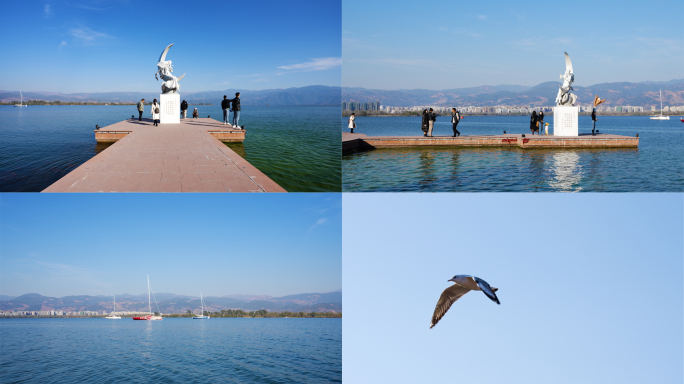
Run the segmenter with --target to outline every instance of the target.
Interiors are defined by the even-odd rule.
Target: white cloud
[[[58,49],[62,49],[61,48],[69,45],[67,43],[66,41],[62,41],[58,47]]]
[[[48,18],[52,16],[52,10],[50,4],[45,4],[44,9],[44,13],[46,18]]]
[[[487,16],[485,15],[479,15],[476,17],[480,20],[487,20]]]
[[[69,32],[77,41],[83,45],[96,45],[100,44],[109,39],[112,39],[112,36],[107,35],[107,34],[95,31],[87,27],[80,27],[82,28],[71,29]]]
[[[341,57],[330,57],[328,58],[315,58],[308,62],[297,64],[282,66],[278,67],[279,69],[288,70],[296,70],[309,71],[326,70],[341,66]]]
[[[308,235],[311,231],[327,222],[328,220],[325,218],[320,218],[308,229],[307,234]]]

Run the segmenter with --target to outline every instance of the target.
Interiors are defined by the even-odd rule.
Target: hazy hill
[[[208,311],[219,311],[225,309],[259,310],[264,309],[271,311],[325,311],[342,312],[342,295],[341,291],[326,293],[309,293],[279,297],[248,295],[234,295],[243,299],[230,297],[204,297],[205,305]],[[43,296],[39,294],[31,293],[0,301],[0,310],[37,311],[53,310],[76,311],[111,311],[113,307],[113,298],[109,296],[67,296],[59,298]],[[159,309],[164,313],[185,313],[188,309],[193,310],[200,308],[200,298],[166,293],[155,294]],[[134,295],[124,294],[117,296],[117,309],[127,311],[147,311],[148,305],[148,294]],[[153,300],[152,308],[157,310]],[[244,299],[254,297],[259,299]]]
[[[317,85],[304,87],[281,89],[260,90],[256,91],[250,90],[230,89],[218,91],[188,92],[181,92],[181,98],[191,103],[209,103],[218,104],[223,99],[223,95],[233,98],[236,92],[241,92],[241,105],[339,105],[341,98],[341,88]],[[136,103],[143,98],[149,101],[159,97],[159,92],[115,92],[93,93],[74,93],[70,94],[43,92],[26,92],[22,91],[24,99],[33,100],[72,102],[121,103]],[[6,91],[0,90],[0,102],[18,101],[20,97],[19,91]]]
[[[404,107],[420,105],[451,106],[470,106],[519,105],[553,106],[560,82],[552,81],[529,87],[510,85],[471,87],[437,91],[417,89],[413,90],[378,90],[359,88],[342,88],[342,100],[368,102],[380,100],[381,105]],[[659,90],[663,90],[663,105],[684,105],[684,79],[677,79],[665,82],[649,82],[633,83],[625,82],[596,84],[588,87],[574,86],[578,99],[578,104],[587,104],[592,102],[596,94],[608,100],[603,105],[628,105],[641,106],[660,105],[659,96]]]

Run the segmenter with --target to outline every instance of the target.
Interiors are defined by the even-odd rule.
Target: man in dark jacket
[[[184,120],[186,117],[188,107],[188,104],[184,99],[181,104],[181,112]]]
[[[597,118],[596,115],[596,109],[594,108],[593,107],[591,116],[593,123],[592,135],[595,136],[595,126]]]
[[[224,125],[228,124],[229,113],[230,109],[230,99],[227,99],[227,95],[223,95],[224,98],[221,103],[221,107],[223,111],[223,117]]]
[[[453,128],[454,137],[460,136],[460,132],[457,130],[457,126],[460,121],[460,113],[455,109],[457,108],[452,108],[452,130]]]
[[[139,121],[141,121],[142,116],[144,108],[144,104],[145,100],[144,98],[138,103],[137,108],[139,112]]]
[[[436,114],[434,113],[432,108],[429,109],[428,118],[429,118],[428,135],[430,137],[432,137],[432,133],[435,121],[436,121]]]
[[[234,99],[229,99],[232,104],[233,118],[233,122],[232,124],[234,128],[239,128],[238,124],[240,113],[240,94],[241,93],[237,92]]]

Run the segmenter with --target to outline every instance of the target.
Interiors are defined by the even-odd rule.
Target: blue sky
[[[172,1],[154,2],[146,1],[77,0],[73,1],[4,1],[0,29],[4,37],[0,42],[3,59],[0,63],[0,90],[44,91],[59,92],[158,91],[161,85],[153,78],[161,51],[169,44],[174,43],[166,59],[173,62],[176,76],[188,73],[181,83],[181,92],[234,89],[238,88],[255,90],[319,85],[340,86],[341,26],[341,4],[339,0],[333,1]]]
[[[681,383],[683,354],[683,199],[681,194],[458,194],[345,194],[343,198],[343,278],[345,313],[343,329],[343,374],[346,382],[420,383],[437,382],[518,383]],[[435,328],[429,329],[430,319],[441,292],[452,284],[446,280],[457,274],[470,274],[482,278],[498,289],[499,306],[479,292],[470,292],[456,302]]]
[[[34,293],[55,297],[77,294],[100,295],[141,294],[147,291],[145,274],[149,274],[154,291],[190,295],[219,296],[233,294],[259,294],[275,296],[303,293],[328,292],[341,289],[341,196],[337,194],[195,194],[109,194],[105,195],[85,194],[3,194],[0,199],[0,294],[15,295]]]
[[[563,51],[567,51],[572,60],[575,73],[575,85],[584,86],[607,82],[665,81],[684,78],[684,34],[681,26],[682,0],[667,0],[648,4],[638,1],[591,1],[581,0],[569,2],[529,1],[524,2],[488,1],[455,2],[446,0],[436,0],[425,3],[403,0],[388,2],[368,2],[360,0],[343,0],[343,86],[379,89],[426,89],[437,90],[484,85],[515,84],[533,86],[543,82],[557,80],[565,68]]]

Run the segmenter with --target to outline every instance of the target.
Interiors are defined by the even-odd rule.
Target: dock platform
[[[533,135],[525,134],[524,138],[522,134],[488,135],[462,135],[457,137],[445,136],[424,137],[420,136],[368,136],[364,134],[343,132],[342,137],[343,154],[380,148],[421,147],[429,146],[438,147],[516,147],[525,149],[540,148],[638,148],[640,138],[608,134],[598,134],[594,136],[590,134],[581,134],[576,137],[571,137],[547,135]]]
[[[162,124],[154,127],[151,119],[144,119],[140,123],[137,118],[122,121],[95,131],[96,142],[115,142],[111,146],[69,173],[42,192],[286,192],[283,188],[226,146],[223,142],[244,142],[246,132],[209,118],[193,119],[182,119],[180,124]]]

